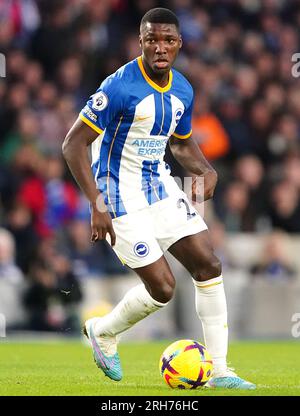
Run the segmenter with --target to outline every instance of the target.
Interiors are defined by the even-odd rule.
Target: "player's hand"
[[[205,201],[212,198],[214,194],[214,193],[218,178],[216,171],[212,170],[209,170],[204,176],[204,201]]]
[[[217,179],[218,179],[216,171],[212,170],[208,170],[205,174],[203,178],[204,180],[204,187],[202,186],[199,187],[197,183],[197,178],[194,179],[192,183],[192,200],[194,201],[198,201],[199,203],[199,196],[200,196],[200,200],[205,201],[212,198],[213,197],[215,188],[217,183]],[[203,193],[204,195],[199,195],[199,192]]]
[[[111,217],[108,211],[100,212],[96,207],[92,207],[91,212],[91,232],[92,230],[91,238],[91,242],[95,242],[99,240],[105,240],[108,232],[109,236],[110,234],[111,246],[114,246],[116,241],[116,236],[113,228],[112,221]]]

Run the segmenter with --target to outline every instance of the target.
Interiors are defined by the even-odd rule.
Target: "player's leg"
[[[92,318],[85,323],[85,333],[91,342],[93,349],[95,362],[100,369],[104,371],[105,375],[116,381],[122,380],[122,372],[120,360],[117,351],[117,336],[133,326],[137,322],[166,305],[173,295],[175,284],[175,280],[170,269],[168,264],[163,256],[153,263],[136,269],[135,270],[140,277],[143,283],[134,287],[127,292],[123,298],[110,313],[100,318]]]
[[[139,284],[128,291],[123,298],[109,314],[99,320],[95,327],[95,333],[98,335],[104,335],[114,337],[122,333],[139,321],[167,304],[173,295],[175,286],[175,280],[167,262],[164,256],[163,256],[153,263],[142,267],[133,269],[139,276],[143,283]]]
[[[170,253],[189,271],[192,276],[195,288],[196,311],[202,323],[203,331],[206,345],[213,359],[214,369],[213,377],[210,382],[211,386],[215,387],[251,389],[256,387],[251,383],[249,383],[236,376],[237,375],[228,369],[226,360],[228,344],[227,308],[222,276],[221,271],[221,263],[214,253],[208,231],[206,230],[196,234],[187,236],[179,240],[169,248]]]
[[[121,260],[125,264],[137,273],[143,282],[130,289],[110,313],[102,317],[96,317],[89,320],[85,323],[85,332],[91,342],[96,363],[102,369],[106,375],[115,380],[119,380],[123,377],[119,357],[117,351],[117,336],[145,317],[166,305],[173,295],[175,280],[161,249],[153,233],[152,219],[147,209],[121,216],[113,220],[114,229],[117,236],[114,250]]]
[[[227,368],[226,360],[228,339],[227,316],[227,308],[221,272],[221,263],[215,255],[209,238],[208,231],[206,230],[199,233],[182,238],[170,247],[169,251],[189,272],[192,276],[195,288],[196,302],[196,311],[202,323],[205,340],[206,345],[212,355],[215,369],[222,371]]]

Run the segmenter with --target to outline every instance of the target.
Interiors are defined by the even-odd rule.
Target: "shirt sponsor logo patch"
[[[133,146],[137,148],[137,154],[141,156],[152,155],[154,155],[159,156],[164,154],[168,139],[169,138],[164,138],[166,139],[158,139],[160,140],[154,139],[136,139],[132,142],[132,146]]]

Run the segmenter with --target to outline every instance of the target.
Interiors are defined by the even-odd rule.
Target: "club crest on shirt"
[[[100,111],[104,110],[107,106],[108,104],[108,98],[106,94],[102,91],[99,91],[92,96],[92,108],[96,110],[96,111]]]
[[[178,124],[183,114],[183,110],[179,108],[179,110],[178,108],[175,112],[175,119],[176,125]]]
[[[145,257],[149,252],[149,246],[144,242],[139,242],[135,244],[134,249],[134,253],[139,257]]]

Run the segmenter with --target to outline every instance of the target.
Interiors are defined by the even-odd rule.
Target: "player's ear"
[[[181,48],[183,43],[181,34],[179,37],[179,48]]]
[[[142,38],[140,34],[139,36],[139,44],[141,48],[142,46]]]

